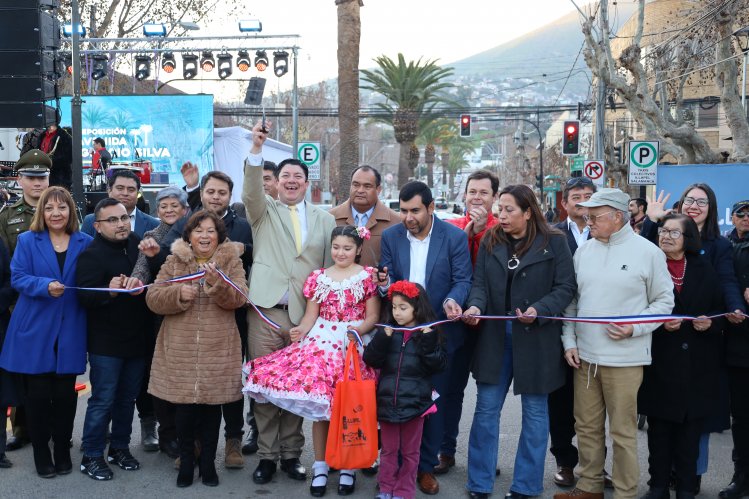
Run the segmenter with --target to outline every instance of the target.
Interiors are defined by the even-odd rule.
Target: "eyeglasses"
[[[662,236],[668,235],[670,238],[675,240],[679,238],[683,235],[683,232],[679,230],[671,230],[667,229],[660,227],[662,228],[658,228],[657,232],[659,236],[664,237]]]
[[[583,218],[586,223],[589,221],[593,223],[595,223],[597,220],[605,215],[611,214],[616,212],[616,210],[613,210],[606,212],[596,215],[583,215]]]
[[[742,219],[748,216],[749,216],[749,212],[737,212],[733,214],[738,218]]]
[[[700,207],[704,207],[708,205],[709,203],[708,199],[704,198],[697,198],[697,199],[690,197],[685,197],[683,201],[683,205],[688,206],[690,206],[695,203]]]
[[[566,184],[566,188],[572,188],[582,186],[592,186],[593,184],[592,179],[582,176],[584,177],[574,177],[569,179]]]
[[[119,222],[123,223],[128,223],[130,222],[130,218],[128,215],[124,215],[120,217],[111,217],[104,219],[99,219],[95,221],[100,222],[106,222],[113,225],[118,223]]]

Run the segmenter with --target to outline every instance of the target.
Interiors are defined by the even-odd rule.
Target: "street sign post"
[[[320,149],[320,142],[308,142],[306,143],[300,143],[298,149],[298,160],[306,164],[309,170],[309,175],[308,179],[317,181],[321,180],[321,173],[320,162],[321,158]]]
[[[604,186],[605,168],[605,164],[603,160],[585,160],[583,168],[583,175],[591,179],[591,180],[597,187],[601,188]]]
[[[629,141],[629,170],[628,181],[630,185],[656,185],[657,181],[657,173],[659,153],[659,141]]]
[[[579,156],[574,156],[573,155],[571,164],[570,169],[571,172],[582,171],[583,169],[585,159],[584,156],[578,155]]]

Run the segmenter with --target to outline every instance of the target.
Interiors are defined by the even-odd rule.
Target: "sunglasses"
[[[574,177],[569,179],[566,184],[566,188],[572,188],[582,186],[592,186],[593,184],[592,179],[582,176],[584,177]]]
[[[737,212],[733,214],[738,218],[742,219],[748,216],[749,216],[749,212]]]

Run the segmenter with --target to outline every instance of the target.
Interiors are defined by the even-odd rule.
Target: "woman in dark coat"
[[[0,244],[0,352],[1,352],[10,315],[9,309],[15,297],[15,292],[11,286],[10,269],[10,256],[4,244]],[[15,406],[18,402],[13,381],[10,374],[0,368],[0,468],[8,468],[13,465],[7,458],[5,454],[6,446],[6,408],[9,406]]]
[[[507,497],[520,498],[539,495],[543,492],[543,476],[549,429],[547,395],[564,384],[564,370],[561,338],[562,322],[535,318],[541,316],[560,316],[573,297],[576,288],[572,257],[565,237],[546,223],[532,191],[524,184],[504,188],[499,195],[499,222],[483,238],[474,272],[473,286],[466,304],[465,315],[517,315],[519,319],[511,321],[482,321],[471,370],[477,382],[477,402],[469,440],[467,488],[474,497],[487,497],[493,490],[497,457],[500,412],[510,385],[514,378],[514,392],[521,395],[523,415],[521,435],[516,456],[513,481]],[[478,319],[465,319],[470,324],[476,324]]]
[[[699,450],[699,442],[705,418],[709,416],[719,400],[718,392],[722,319],[705,319],[704,317],[722,313],[724,309],[722,292],[718,275],[710,263],[698,255],[701,247],[698,227],[690,217],[680,214],[671,214],[664,217],[662,226],[659,230],[659,245],[666,255],[668,267],[674,284],[675,306],[672,314],[699,317],[704,319],[690,321],[675,320],[665,323],[652,334],[652,365],[646,366],[638,401],[639,412],[648,416],[649,469],[651,477],[651,488],[645,498],[658,499],[669,497],[669,483],[672,467],[675,471],[677,499],[689,499],[695,496],[697,458]]]

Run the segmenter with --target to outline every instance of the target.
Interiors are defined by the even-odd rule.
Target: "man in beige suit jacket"
[[[253,145],[245,163],[245,174],[242,198],[254,235],[253,264],[249,280],[249,294],[254,303],[271,319],[282,326],[282,331],[275,331],[265,324],[252,308],[248,314],[249,330],[248,340],[250,356],[254,359],[281,349],[290,344],[289,329],[300,322],[305,310],[306,302],[302,292],[304,283],[312,271],[331,265],[330,240],[335,223],[332,215],[304,201],[309,182],[307,166],[296,160],[288,159],[281,162],[275,172],[278,183],[278,198],[273,199],[264,193],[262,148],[267,136],[258,123],[253,129]],[[254,404],[254,413],[258,428],[258,454],[260,461],[253,475],[255,483],[263,484],[269,482],[276,470],[276,462],[280,457],[280,468],[293,479],[306,480],[306,471],[299,460],[304,442],[302,430],[302,418],[268,403]],[[293,215],[299,220],[296,226],[292,221]]]
[[[380,248],[382,232],[387,228],[401,222],[399,214],[386,206],[378,199],[382,189],[381,184],[381,174],[374,168],[367,165],[362,165],[355,170],[352,175],[349,199],[340,205],[328,211],[335,217],[336,226],[347,225],[359,226],[363,225],[371,231],[371,238],[364,241],[360,264],[366,266],[378,267],[381,252]]]

